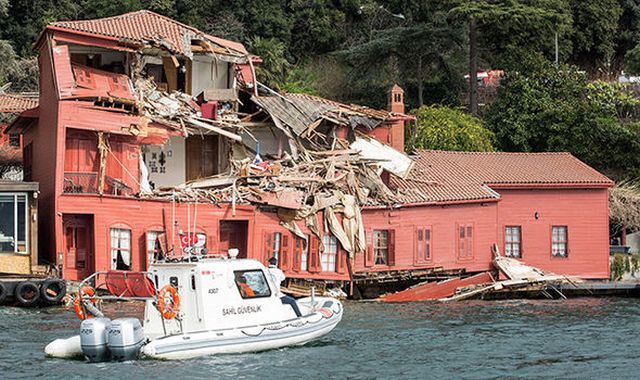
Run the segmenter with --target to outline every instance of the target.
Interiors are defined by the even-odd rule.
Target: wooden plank
[[[485,272],[463,279],[459,277],[439,282],[427,282],[408,289],[381,297],[381,300],[385,302],[406,302],[415,301],[434,300],[452,296],[458,288],[468,286],[489,283],[493,283],[493,278],[489,272]]]

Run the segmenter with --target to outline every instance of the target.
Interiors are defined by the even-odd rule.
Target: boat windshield
[[[269,297],[271,293],[269,286],[263,271],[258,269],[252,270],[234,271],[236,285],[241,296],[245,299],[265,297]]]

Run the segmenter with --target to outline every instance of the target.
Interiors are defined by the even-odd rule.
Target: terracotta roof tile
[[[38,106],[38,99],[25,97],[19,95],[7,94],[0,94],[0,113],[19,113],[28,109]]]
[[[150,40],[162,40],[169,45],[169,50],[180,54],[189,55],[191,39],[196,38],[206,39],[215,44],[235,51],[241,54],[247,54],[246,50],[242,44],[205,34],[197,29],[166,17],[147,10],[142,10],[106,18],[89,20],[67,21],[53,22],[50,26],[102,36],[110,37],[142,44]]]
[[[397,193],[401,203],[431,203],[480,200],[492,200],[499,197],[499,187],[510,186],[537,187],[542,186],[569,186],[573,187],[600,186],[611,186],[614,182],[568,153],[516,153],[494,152],[455,152],[422,150],[417,152],[414,158],[416,162],[415,166],[408,178],[404,180],[391,176],[390,188]]]

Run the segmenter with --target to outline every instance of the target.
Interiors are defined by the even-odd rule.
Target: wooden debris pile
[[[559,285],[567,283],[578,287],[583,280],[562,275],[557,275],[525,264],[517,259],[508,257],[501,256],[495,243],[493,247],[494,257],[493,264],[495,268],[505,275],[508,279],[456,289],[456,291],[452,296],[439,299],[444,302],[453,301],[458,301],[478,297],[489,293],[526,291],[527,292],[536,292],[548,298],[552,299],[556,296],[562,298],[567,298],[559,289]]]

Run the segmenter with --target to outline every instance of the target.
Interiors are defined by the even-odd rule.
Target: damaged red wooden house
[[[143,271],[154,256],[179,254],[181,237],[193,243],[196,254],[238,249],[239,256],[262,260],[275,255],[289,279],[301,286],[311,280],[337,287],[354,283],[354,289],[373,297],[388,284],[402,284],[486,271],[491,268],[491,244],[498,243],[507,254],[556,273],[592,278],[608,278],[608,237],[607,189],[612,182],[568,153],[521,154],[419,151],[410,157],[403,153],[405,127],[415,119],[404,114],[403,90],[395,85],[388,93],[388,110],[376,110],[301,94],[278,94],[256,81],[254,68],[262,61],[238,43],[221,39],[152,12],[141,11],[104,19],[52,23],[45,28],[37,42],[40,71],[40,107],[23,112],[9,127],[10,133],[21,133],[24,145],[25,179],[39,182],[40,255],[61,267],[66,278],[76,280],[105,269]]]

